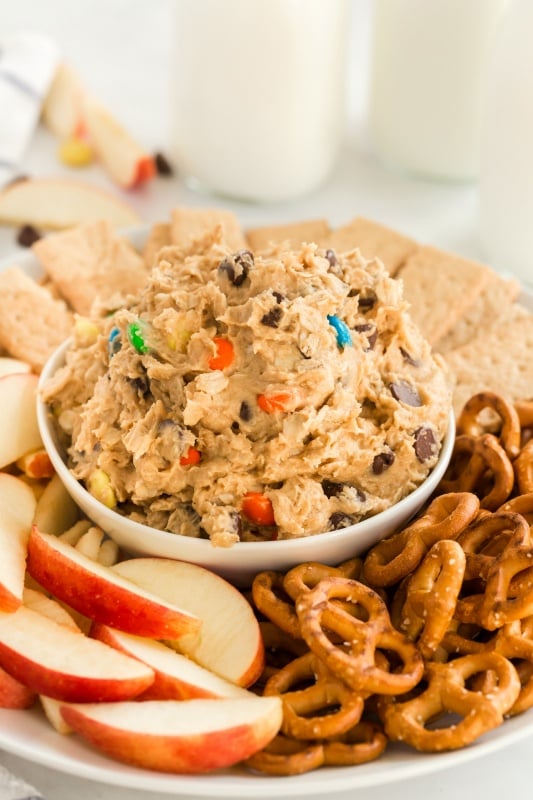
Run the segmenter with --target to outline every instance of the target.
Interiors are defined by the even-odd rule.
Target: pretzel
[[[520,495],[533,493],[533,439],[531,439],[523,446],[513,464],[516,481]]]
[[[523,428],[533,427],[533,400],[526,401],[517,401],[514,405],[518,415],[521,426]]]
[[[484,592],[459,599],[456,609],[456,618],[462,622],[473,622],[489,630],[494,630],[507,623],[533,614],[533,553],[529,525],[521,515],[509,512],[501,512],[484,521],[485,526],[492,530],[495,525],[505,525],[508,529],[508,540],[498,556],[486,556],[482,554],[467,553],[467,574],[469,569],[468,565],[474,557],[482,572],[486,584]]]
[[[283,580],[283,588],[293,601],[296,601],[299,596],[302,592],[307,591],[317,585],[320,580],[326,577],[335,576],[359,579],[362,568],[362,560],[359,558],[354,558],[341,564],[337,567],[332,567],[316,562],[307,562],[297,566],[288,571]]]
[[[333,740],[317,741],[302,741],[279,734],[261,751],[251,756],[245,763],[250,768],[270,775],[287,776],[305,773],[324,765],[344,766],[362,764],[376,759],[383,753],[387,745],[387,739],[380,726],[375,723],[365,721],[359,723],[347,732]]]
[[[304,654],[308,649],[305,643],[300,639],[296,639],[269,620],[261,620],[259,624],[265,651],[265,665],[260,679],[260,683],[264,684],[268,679],[291,660]]]
[[[532,543],[527,524],[521,515],[511,512],[500,511],[478,519],[459,535],[458,540],[466,556],[465,580],[480,578],[487,582],[490,571],[494,565],[496,557],[501,555],[511,546],[530,547]]]
[[[418,566],[432,545],[442,539],[455,539],[470,523],[475,518],[479,508],[479,501],[475,495],[469,492],[443,494],[433,500],[424,513],[403,530],[380,542],[371,549],[364,560],[363,573],[365,579],[373,588],[393,585],[410,573]]]
[[[353,689],[360,692],[391,694],[406,692],[418,683],[423,671],[422,657],[414,644],[392,626],[385,603],[371,588],[351,579],[332,577],[323,580],[313,589],[300,595],[296,605],[302,635],[313,653],[340,679]],[[401,668],[393,673],[387,669],[377,651],[382,649],[394,653],[401,663]],[[338,597],[360,608],[365,620],[358,618],[331,602]],[[337,645],[332,640],[332,635],[337,635],[343,644]]]
[[[456,437],[450,464],[438,488],[444,492],[474,492],[480,499],[481,507],[492,511],[497,509],[510,496],[514,482],[514,473],[510,459],[496,437],[488,433],[477,437],[464,434]]]
[[[524,517],[530,526],[530,528],[533,527],[533,491],[526,494],[519,495],[509,500],[498,509],[498,511],[513,512],[520,514]]]
[[[256,575],[252,583],[252,599],[257,609],[286,633],[295,638],[301,638],[300,626],[293,603],[284,591],[283,583],[284,577],[283,573],[270,570],[261,572]]]
[[[524,635],[524,627],[520,619],[503,626],[496,634],[489,646],[513,662],[519,678],[521,687],[518,697],[507,713],[511,716],[519,714],[533,706],[533,641],[528,635]]]
[[[456,430],[457,435],[465,434],[472,437],[477,437],[485,433],[494,431],[493,423],[494,417],[499,418],[499,431],[497,438],[511,461],[517,456],[520,449],[520,440],[521,424],[519,415],[514,405],[501,396],[489,391],[485,391],[473,395],[465,404],[458,418]],[[482,412],[489,412],[487,420],[481,421]]]
[[[423,657],[427,660],[432,659],[449,627],[454,615],[457,600],[461,588],[466,562],[466,558],[462,548],[455,540],[440,540],[431,548],[418,568],[408,580],[405,587],[405,598],[400,615],[398,627],[412,640],[416,642]]]
[[[520,692],[520,680],[511,662],[498,652],[483,652],[458,658],[445,664],[432,662],[427,665],[425,673],[427,687],[421,694],[404,702],[385,701],[382,706],[385,731],[391,740],[406,742],[419,751],[434,752],[461,748],[502,723],[505,715],[514,704]],[[471,691],[465,685],[475,674],[489,671],[494,672],[495,680],[491,682],[490,694],[485,694],[481,691]],[[461,716],[460,722],[454,719],[445,727],[430,729],[426,726],[428,722],[444,717],[450,713]]]
[[[364,706],[364,697],[351,689],[329,671],[322,661],[311,652],[295,659],[277,672],[266,683],[263,695],[279,695],[282,701],[283,709],[282,733],[296,739],[323,739],[344,733],[359,722]],[[292,687],[313,681],[310,685],[302,689],[292,689]]]

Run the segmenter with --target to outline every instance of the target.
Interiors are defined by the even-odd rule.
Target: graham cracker
[[[171,237],[171,227],[170,223],[160,222],[152,225],[148,236],[142,251],[142,255],[146,265],[150,269],[155,263],[158,252],[163,248],[172,244]]]
[[[513,401],[533,400],[533,315],[517,306],[517,311],[511,318],[501,321],[486,333],[479,336],[462,346],[448,353],[444,357],[456,381],[453,403],[457,415],[471,395],[486,390],[500,394]]]
[[[46,287],[40,285],[18,267],[13,265],[0,273],[0,295],[2,299],[2,313],[0,317],[0,348],[5,350],[9,355],[29,363],[34,371],[39,372],[51,354],[71,333],[73,318],[64,301],[53,297]]]
[[[314,219],[293,223],[253,228],[246,231],[246,235],[249,248],[254,252],[267,251],[270,247],[287,242],[290,248],[297,249],[304,243],[312,243],[325,246],[331,231],[326,219]]]
[[[471,306],[449,331],[435,343],[434,349],[440,353],[445,354],[465,344],[480,335],[484,335],[503,320],[512,316],[515,301],[520,293],[520,285],[516,280],[504,278],[493,271],[491,278]]]
[[[236,215],[227,210],[179,207],[172,210],[170,228],[171,240],[170,244],[176,245],[180,247],[186,246],[191,242],[202,237],[218,225],[222,227],[224,243],[233,251],[239,250],[247,247],[246,239]]]
[[[115,235],[110,223],[102,220],[50,235],[37,241],[32,248],[43,268],[60,292],[75,311],[82,315],[88,314],[95,300],[103,301],[107,298],[119,294],[123,296],[137,291],[145,285],[148,273],[143,259],[127,241]]]
[[[412,318],[430,344],[434,344],[448,334],[455,326],[459,319],[463,318],[478,299],[485,287],[491,280],[494,273],[489,267],[455,254],[430,246],[420,246],[410,255],[398,274],[403,283],[404,296],[411,306],[410,310]]]
[[[409,257],[418,247],[416,241],[386,226],[362,217],[356,217],[345,225],[333,230],[329,238],[328,246],[340,253],[349,251],[358,248],[365,259],[379,258],[387,269],[390,275],[394,276]]]

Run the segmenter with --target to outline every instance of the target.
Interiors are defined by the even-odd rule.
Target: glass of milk
[[[402,170],[427,178],[460,181],[474,180],[478,175],[483,93],[488,59],[501,14],[508,0],[375,0],[369,104],[369,131],[375,151],[385,162]]]
[[[306,194],[325,180],[334,166],[344,132],[346,59],[349,10],[347,0],[175,0],[170,104],[171,128],[169,150],[178,169],[191,184],[213,194],[257,202],[277,201]]]

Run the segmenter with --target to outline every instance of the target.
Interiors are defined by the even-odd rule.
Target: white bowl
[[[94,498],[72,474],[66,464],[65,455],[59,441],[55,424],[49,409],[39,396],[37,402],[37,417],[43,443],[57,472],[68,492],[85,514],[108,534],[122,548],[131,555],[166,557],[195,563],[208,568],[240,586],[249,585],[255,574],[263,570],[285,570],[303,561],[315,561],[332,565],[361,554],[380,540],[399,528],[412,518],[433,493],[447,468],[454,444],[455,432],[454,414],[450,412],[448,431],[444,439],[437,464],[423,483],[403,499],[388,509],[353,525],[334,531],[297,539],[263,542],[240,542],[229,548],[214,547],[209,540],[184,536],[156,529],[134,521],[107,507]],[[52,355],[42,372],[39,386],[49,379],[64,362],[65,352],[69,345],[68,340]]]

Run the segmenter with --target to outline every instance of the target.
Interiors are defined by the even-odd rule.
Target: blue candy
[[[120,329],[117,327],[113,327],[110,332],[108,338],[108,355],[110,359],[121,349],[122,345],[120,334]]]
[[[329,323],[334,329],[336,333],[337,344],[339,348],[343,349],[347,346],[352,346],[352,340],[350,331],[347,325],[339,318],[335,315],[328,315],[327,319]]]

